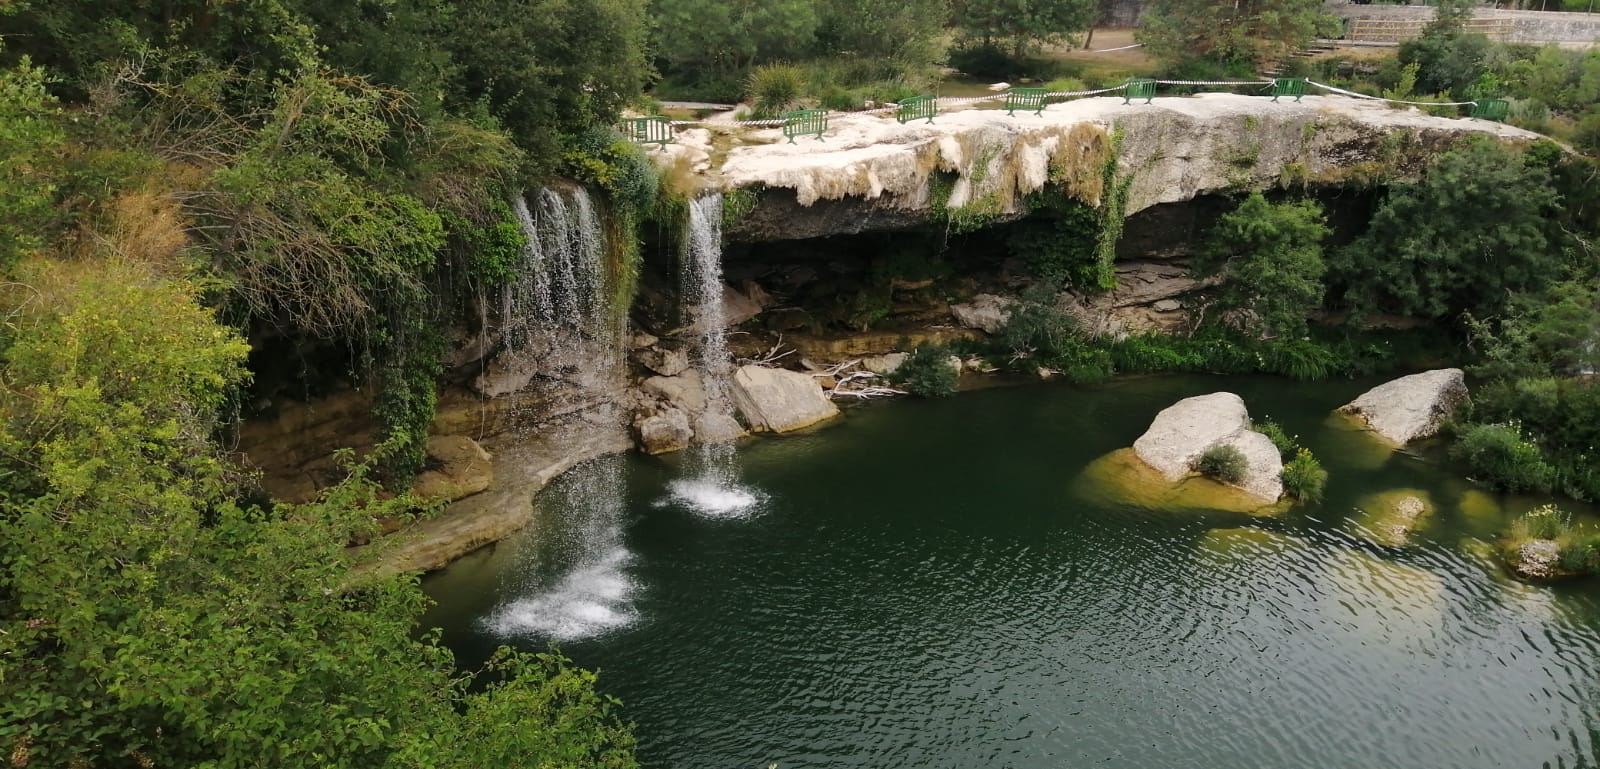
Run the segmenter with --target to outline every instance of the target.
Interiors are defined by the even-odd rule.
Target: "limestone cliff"
[[[1537,134],[1483,120],[1440,117],[1339,96],[1307,96],[1300,102],[1230,94],[1205,94],[1124,105],[1120,97],[1085,98],[1051,105],[1040,115],[977,108],[938,115],[935,123],[903,125],[883,116],[834,116],[827,136],[785,143],[778,128],[712,136],[705,130],[688,131],[660,158],[692,168],[706,188],[752,191],[754,206],[728,228],[730,241],[770,241],[908,228],[957,212],[998,221],[1026,214],[1022,197],[1052,183],[1092,207],[1106,203],[1108,181],[1122,188],[1117,204],[1125,216],[1149,207],[1215,193],[1292,184],[1335,184],[1351,179],[1402,179],[1414,176],[1428,157],[1468,135],[1489,135],[1512,141],[1532,141]]]

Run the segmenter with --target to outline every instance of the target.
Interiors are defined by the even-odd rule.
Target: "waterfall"
[[[683,303],[694,332],[694,362],[703,379],[707,398],[707,413],[731,417],[733,413],[731,393],[731,356],[726,341],[726,321],[724,309],[721,257],[722,229],[722,195],[711,193],[692,200],[689,207],[687,235],[684,248],[682,278]]]
[[[526,241],[515,280],[504,289],[501,299],[501,317],[506,354],[528,374],[516,384],[525,384],[534,373],[565,379],[591,392],[614,386],[622,371],[624,319],[615,317],[608,306],[605,246],[596,209],[587,191],[581,187],[565,192],[544,188],[535,195],[517,197],[512,206]]]
[[[616,284],[607,271],[606,244],[596,206],[585,188],[544,189],[512,201],[526,243],[514,279],[502,292],[500,310],[504,350],[479,379],[479,391],[491,395],[518,391],[536,380],[560,401],[584,412],[579,425],[593,426],[621,419],[614,399],[623,388],[626,315],[611,308],[609,288]],[[630,623],[634,616],[630,600],[634,586],[625,569],[632,558],[623,541],[627,481],[625,459],[615,456],[591,460],[569,471],[538,495],[536,504],[542,519],[537,538],[525,538],[520,557],[530,559],[530,582],[514,587],[514,596],[484,621],[498,635],[566,641],[589,637]],[[547,403],[536,407],[549,414]]]
[[[499,636],[571,641],[594,636],[630,624],[636,616],[630,601],[636,586],[625,569],[633,557],[623,541],[623,525],[626,511],[625,458],[614,456],[593,460],[571,470],[538,495],[537,506],[547,522],[537,526],[538,536],[524,539],[520,557],[529,562],[518,573],[532,575],[529,583],[518,588],[523,594],[501,606],[483,621],[489,630]]]
[[[718,517],[744,516],[758,501],[758,495],[738,484],[734,441],[739,432],[732,399],[732,357],[726,341],[727,327],[723,304],[722,255],[722,195],[712,192],[690,201],[681,273],[682,312],[690,324],[692,336],[692,362],[701,375],[706,397],[706,409],[695,428],[698,443],[690,448],[685,459],[684,477],[669,484],[671,499],[703,515]]]

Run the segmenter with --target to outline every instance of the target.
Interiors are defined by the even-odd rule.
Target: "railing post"
[[[657,144],[663,146],[675,140],[670,120],[662,116],[651,116],[647,117],[625,119],[621,127],[624,134],[632,141],[639,144]]]
[[[937,101],[932,95],[918,95],[906,99],[901,102],[896,114],[896,119],[902,124],[915,120],[926,118],[927,122],[931,124],[937,112]]]
[[[1148,78],[1130,78],[1127,82],[1124,91],[1125,105],[1130,104],[1133,99],[1144,98],[1146,104],[1151,103],[1156,89],[1156,80]]]
[[[1275,78],[1273,82],[1273,90],[1272,101],[1276,102],[1281,96],[1293,96],[1295,101],[1299,102],[1306,92],[1307,80],[1303,78]]]
[[[1005,106],[1009,116],[1014,116],[1015,110],[1020,109],[1026,110],[1031,109],[1036,116],[1041,114],[1045,105],[1047,89],[1041,88],[1013,88],[1008,91]]]
[[[788,137],[790,143],[795,143],[795,137],[814,134],[820,142],[828,128],[828,110],[793,110],[782,114],[784,135]]]

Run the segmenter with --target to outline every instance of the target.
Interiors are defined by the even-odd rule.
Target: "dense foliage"
[[[925,344],[916,348],[893,373],[892,380],[911,394],[920,397],[945,397],[956,393],[959,376],[957,368],[951,365],[951,352],[946,346],[937,344]]]
[[[1337,25],[1338,20],[1328,16],[1322,3],[1315,0],[1249,0],[1230,2],[1223,0],[1155,0],[1142,16],[1137,38],[1156,58],[1177,71],[1195,71],[1208,65],[1223,71],[1254,73],[1267,64],[1281,59]]]
[[[1228,314],[1230,323],[1241,330],[1259,336],[1301,337],[1305,334],[1307,314],[1322,304],[1325,267],[1322,256],[1322,242],[1328,235],[1320,205],[1308,200],[1271,204],[1259,193],[1250,194],[1210,231],[1202,260],[1197,265],[1201,274],[1221,276],[1222,284],[1216,293],[1216,307]]]
[[[1309,449],[1299,447],[1294,457],[1285,463],[1281,476],[1285,491],[1291,497],[1301,502],[1312,504],[1321,503],[1329,475]]]
[[[553,655],[500,654],[477,677],[458,674],[450,654],[415,626],[425,601],[413,578],[382,576],[344,546],[420,509],[403,490],[421,460],[434,405],[444,325],[475,289],[506,283],[524,245],[507,200],[558,170],[596,186],[623,222],[656,187],[634,150],[603,128],[647,81],[642,5],[620,0],[537,5],[507,0],[266,0],[94,3],[73,1],[0,3],[0,537],[0,752],[14,766],[633,766],[631,738],[586,674]],[[265,506],[222,443],[249,394],[248,356],[271,347],[324,354],[323,378],[349,377],[376,389],[383,444],[316,504]]]
[[[405,513],[406,498],[381,502],[360,472],[312,506],[264,509],[239,499],[242,476],[210,439],[222,405],[244,376],[245,342],[196,302],[196,288],[164,263],[145,263],[114,253],[96,253],[70,265],[27,262],[7,295],[13,314],[0,399],[0,461],[6,483],[0,502],[0,653],[0,746],[17,766],[484,766],[633,766],[630,738],[592,687],[592,678],[556,657],[503,654],[483,676],[489,688],[474,695],[437,642],[412,636],[424,600],[414,578],[355,572],[343,543],[374,528],[377,516]]]
[[[1383,311],[1431,319],[1450,319],[1465,311],[1497,313],[1511,293],[1538,288],[1559,277],[1564,258],[1552,235],[1553,212],[1559,200],[1547,166],[1499,143],[1483,139],[1439,156],[1417,184],[1391,186],[1363,234],[1347,248],[1337,250],[1329,259],[1330,272],[1345,305],[1358,315]]]

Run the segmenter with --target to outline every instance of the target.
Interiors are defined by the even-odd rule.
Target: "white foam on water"
[[[637,619],[629,600],[636,586],[622,569],[632,557],[626,549],[619,547],[606,553],[597,561],[584,564],[566,574],[549,590],[518,599],[502,607],[484,621],[486,625],[496,636],[530,636],[560,641],[572,641],[588,638],[627,626]]]
[[[481,621],[492,634],[503,637],[527,637],[566,642],[593,637],[631,625],[638,616],[631,603],[638,586],[627,572],[633,557],[622,539],[626,481],[625,464],[620,457],[607,457],[582,464],[570,471],[541,495],[540,503],[559,515],[543,532],[545,548],[534,547],[524,556],[534,560],[553,556],[564,570],[552,579],[538,579],[519,587],[517,594]]]
[[[678,479],[668,484],[669,495],[664,503],[676,503],[704,517],[719,518],[745,518],[753,514],[763,499],[761,495],[745,487],[727,483],[719,478],[707,478]]]

